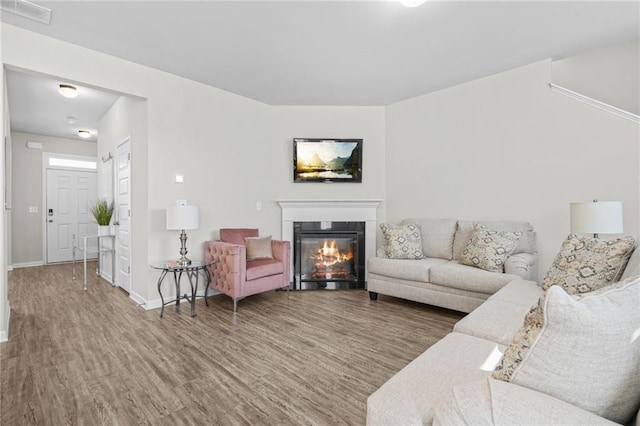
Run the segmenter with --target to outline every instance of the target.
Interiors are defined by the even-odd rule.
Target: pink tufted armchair
[[[204,243],[204,259],[208,262],[215,260],[214,264],[208,267],[212,279],[210,287],[222,292],[233,299],[233,311],[237,311],[237,302],[244,297],[280,288],[289,289],[290,267],[290,241],[271,240],[272,259],[266,258],[247,260],[247,249],[245,245],[245,238],[258,237],[258,229],[236,228],[220,229],[220,240],[208,241]]]

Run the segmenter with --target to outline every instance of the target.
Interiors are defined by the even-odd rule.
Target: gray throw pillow
[[[382,223],[380,227],[384,235],[385,243],[383,248],[386,257],[396,259],[422,259],[425,257],[422,250],[422,241],[420,228],[415,224],[395,225]]]
[[[541,283],[541,287],[546,290],[555,285],[559,285],[570,294],[578,294],[590,292],[619,280],[634,249],[636,241],[634,237],[626,237],[618,239],[607,240],[570,234],[562,244],[560,250]]]
[[[522,233],[522,232],[497,231],[488,229],[480,225],[476,224],[467,245],[463,251],[459,259],[460,263],[465,265],[472,266],[493,272],[503,272],[506,259],[512,254]]]
[[[246,260],[265,259],[273,259],[271,239],[271,236],[264,237],[245,237],[244,240],[246,248]]]

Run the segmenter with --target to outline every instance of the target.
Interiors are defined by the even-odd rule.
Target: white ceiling
[[[50,136],[96,142],[98,121],[120,96],[88,87],[80,86],[76,84],[78,96],[74,98],[65,98],[58,93],[58,87],[60,83],[68,84],[69,82],[62,80],[40,75],[19,72],[9,69],[7,73],[7,87],[10,111],[10,123],[12,131],[31,133]],[[83,139],[77,136],[78,130],[87,130],[91,132],[91,138]],[[75,123],[69,123],[69,117],[76,118]]]
[[[385,105],[548,58],[559,59],[592,49],[640,38],[640,1],[430,1],[416,8],[407,8],[391,1],[43,1],[33,0],[53,10],[51,24],[46,25],[8,13],[1,14],[1,21],[208,84],[244,96],[273,105]]]

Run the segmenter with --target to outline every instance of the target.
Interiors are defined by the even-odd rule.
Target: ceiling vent
[[[8,12],[27,18],[46,24],[50,24],[52,10],[25,0],[0,0],[0,7],[2,11]]]

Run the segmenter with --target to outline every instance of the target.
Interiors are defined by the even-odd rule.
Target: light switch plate
[[[174,182],[177,183],[184,183],[184,175],[178,174],[176,174],[175,177]]]
[[[187,204],[187,200],[176,200],[176,205],[179,206],[186,206]]]

